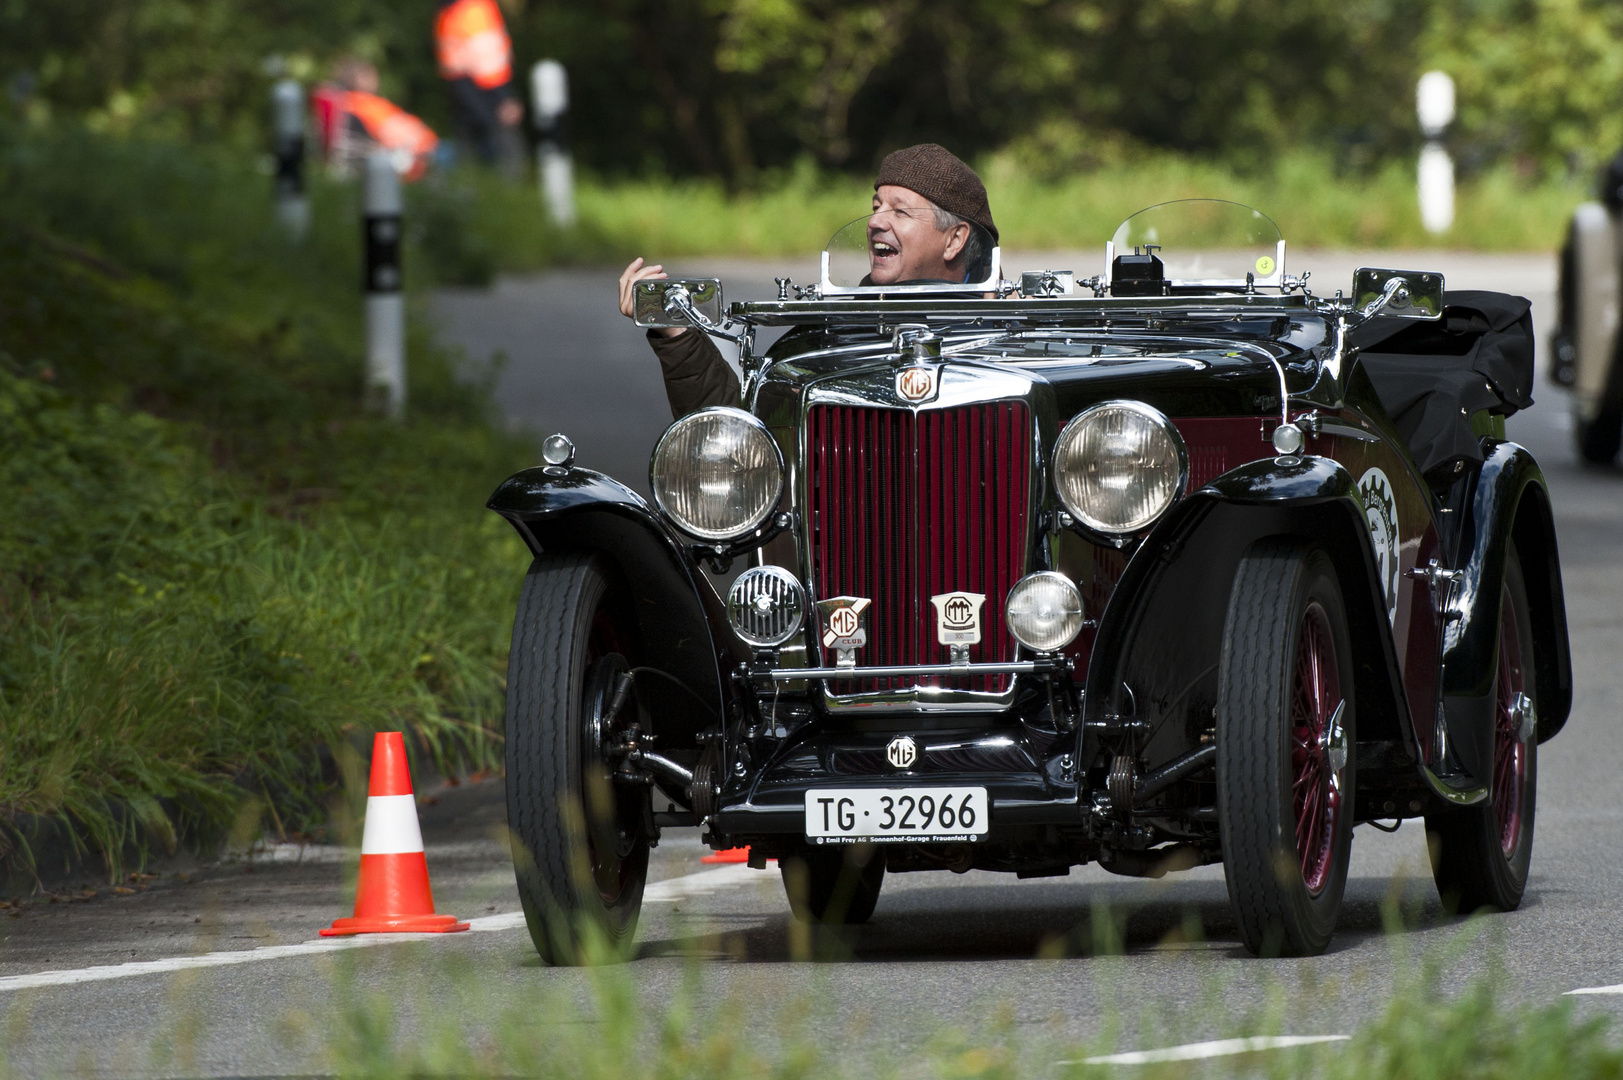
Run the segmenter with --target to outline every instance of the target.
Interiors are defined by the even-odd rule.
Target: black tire
[[[1319,548],[1287,541],[1261,541],[1241,558],[1230,596],[1221,653],[1216,734],[1219,823],[1229,897],[1245,948],[1258,955],[1315,955],[1331,940],[1344,891],[1352,836],[1356,733],[1350,641],[1341,590],[1330,558]]]
[[[588,959],[582,948],[593,936],[612,950],[622,948],[634,934],[648,872],[647,787],[614,782],[601,754],[601,737],[594,736],[627,662],[629,620],[622,613],[621,597],[603,565],[589,555],[545,555],[535,560],[525,580],[514,624],[505,719],[508,815],[518,889],[532,939],[540,956],[551,964],[578,964]],[[633,694],[610,724],[634,720],[636,707]]]
[[[1603,466],[1611,464],[1623,448],[1623,408],[1606,408],[1593,421],[1586,423],[1575,417],[1575,430],[1577,449],[1583,460],[1589,463]]]
[[[780,870],[793,915],[802,922],[836,925],[857,925],[869,921],[875,909],[885,875],[884,852],[874,845],[809,847],[797,856],[780,860]]]
[[[1500,639],[1495,669],[1496,717],[1494,768],[1490,801],[1477,806],[1441,811],[1425,816],[1434,880],[1446,908],[1467,914],[1483,909],[1509,911],[1518,908],[1527,884],[1533,842],[1537,779],[1537,733],[1524,742],[1519,737],[1521,711],[1514,695],[1525,694],[1536,717],[1537,705],[1533,666],[1532,627],[1524,579],[1514,546],[1508,550],[1505,580],[1501,590]]]

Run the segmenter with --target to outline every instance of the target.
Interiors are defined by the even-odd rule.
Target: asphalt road
[[[1578,687],[1567,731],[1541,749],[1538,823],[1531,884],[1519,912],[1482,918],[1468,933],[1437,904],[1418,824],[1391,835],[1359,828],[1340,929],[1327,955],[1307,960],[1252,960],[1237,944],[1219,866],[1147,882],[1082,868],[1066,878],[1025,881],[988,873],[891,875],[871,924],[847,935],[811,937],[791,923],[775,871],[703,867],[693,831],[669,831],[652,859],[653,892],[625,975],[649,1011],[684,993],[737,1010],[729,1022],[764,1043],[797,1036],[896,1061],[930,1042],[1006,1025],[1033,1076],[1112,1028],[1122,1048],[1161,1047],[1274,1027],[1289,1035],[1347,1034],[1378,1010],[1424,956],[1438,959],[1447,986],[1496,970],[1509,1001],[1546,1003],[1573,989],[1623,983],[1623,739],[1623,470],[1580,469],[1571,451],[1566,398],[1540,376],[1537,407],[1509,421],[1511,435],[1537,453],[1553,486]],[[589,1000],[590,974],[540,966],[516,917],[499,782],[436,788],[419,798],[439,909],[476,919],[474,933],[345,949],[299,946],[346,909],[350,858],[338,848],[291,848],[109,888],[104,881],[30,901],[0,920],[0,1034],[10,1066],[23,1075],[283,1075],[329,1071],[336,1060],[323,1034],[333,1017],[378,993],[399,1002],[406,1029],[460,1014],[482,1024],[511,1009],[558,1036],[560,1051],[597,1036],[557,1002]],[[654,359],[613,307],[613,272],[571,271],[504,283],[488,294],[441,293],[433,307],[446,336],[465,345],[475,366],[500,349],[499,401],[514,425],[574,436],[581,461],[645,487],[647,453],[668,417]],[[1298,256],[1320,291],[1331,291],[1358,264],[1443,268],[1453,286],[1499,288],[1532,296],[1541,333],[1548,327],[1555,275],[1552,258],[1389,254]],[[766,295],[775,266],[713,266],[737,295]],[[1623,1012],[1623,996],[1581,996],[1583,1011]],[[1086,270],[1094,261],[1050,256],[1029,263]],[[1389,935],[1382,913],[1394,901],[1404,922]]]

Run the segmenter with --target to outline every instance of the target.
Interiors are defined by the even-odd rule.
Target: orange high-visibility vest
[[[458,0],[441,10],[436,20],[435,33],[437,54],[441,74],[445,79],[470,78],[479,88],[490,89],[504,85],[511,80],[511,43],[499,8],[494,0]]]
[[[357,91],[349,91],[344,98],[344,107],[357,118],[369,134],[380,146],[390,150],[405,150],[416,156],[428,155],[437,147],[438,137],[422,121],[381,96]]]

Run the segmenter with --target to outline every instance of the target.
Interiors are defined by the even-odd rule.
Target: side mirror
[[[1443,306],[1444,276],[1440,273],[1369,268],[1360,268],[1355,271],[1352,299],[1354,311],[1365,318],[1377,315],[1407,319],[1434,320],[1441,318]]]
[[[638,281],[634,287],[634,312],[636,325],[645,328],[674,327],[696,327],[707,330],[719,329],[723,321],[722,291],[719,279],[661,279]]]

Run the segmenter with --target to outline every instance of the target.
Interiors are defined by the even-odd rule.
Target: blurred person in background
[[[382,148],[391,154],[397,171],[407,180],[415,180],[423,174],[440,141],[426,123],[379,95],[379,77],[375,66],[364,60],[350,56],[338,64],[333,81],[319,85],[312,93],[311,100],[324,157],[331,172],[338,177],[355,176],[362,168],[366,157],[373,149]]]
[[[513,87],[512,45],[496,0],[443,0],[436,18],[434,32],[438,65],[449,92],[459,136],[484,164],[496,166],[512,179],[520,178],[524,165],[524,149],[519,127],[524,111]]]

